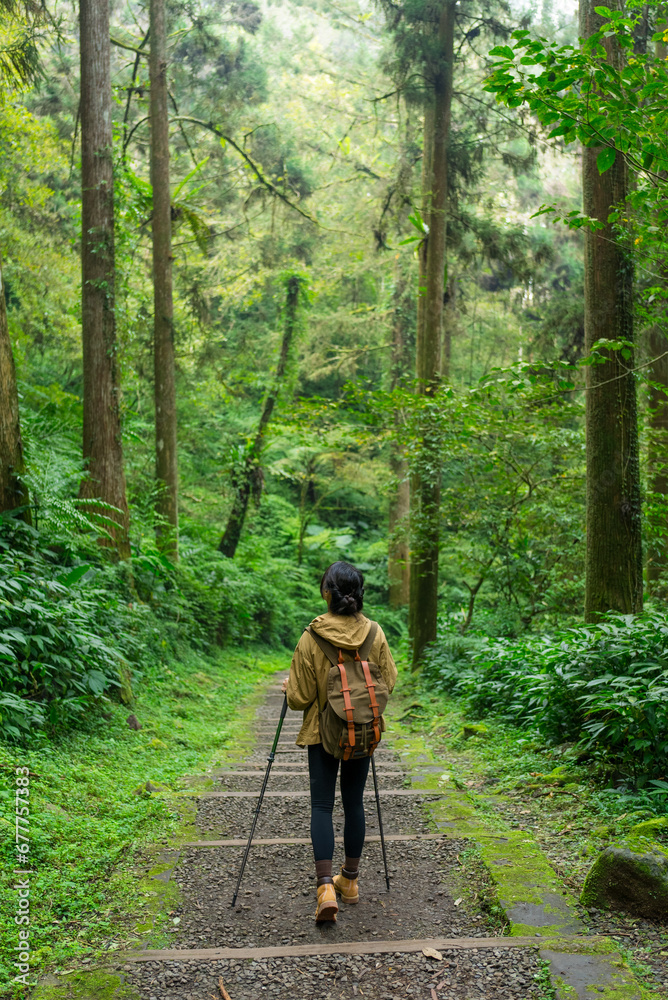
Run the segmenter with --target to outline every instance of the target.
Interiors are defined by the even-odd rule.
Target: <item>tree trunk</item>
[[[21,479],[24,469],[23,451],[20,427],[18,393],[14,360],[8,326],[4,286],[0,265],[0,385],[2,389],[0,396],[0,514],[21,509],[21,516],[27,523],[31,523],[28,491]]]
[[[431,150],[431,174],[425,273],[424,316],[422,328],[418,323],[416,365],[419,392],[429,396],[436,394],[441,375],[441,346],[444,288],[447,196],[447,151],[451,116],[456,0],[445,0],[441,8],[438,32],[440,58],[433,77],[433,133],[425,138],[425,147]],[[429,413],[426,409],[421,432],[421,446],[412,480],[411,512],[412,530],[410,617],[413,668],[417,667],[427,645],[436,639],[437,619],[441,463],[437,430]]]
[[[650,501],[650,508],[657,502],[659,509],[653,524],[653,546],[647,554],[647,582],[649,595],[665,600],[668,595],[668,520],[665,513],[665,506],[668,496],[668,357],[662,357],[668,349],[668,341],[659,326],[653,326],[649,332],[647,345],[650,358],[660,358],[652,365],[650,376],[652,384],[649,391],[648,452],[648,491],[655,496]],[[662,40],[655,43],[655,58],[664,62],[668,56],[668,46]],[[666,18],[666,6],[662,5],[657,12],[657,17]],[[668,268],[663,267],[664,282],[668,277]],[[648,35],[645,31],[645,44]]]
[[[652,365],[650,375],[648,445],[648,488],[650,495],[650,509],[657,503],[659,509],[653,525],[653,546],[647,555],[647,580],[649,593],[654,597],[665,599],[668,595],[668,524],[665,512],[665,506],[668,495],[668,357],[663,356],[668,349],[668,340],[660,328],[654,325],[649,332],[648,341],[649,357],[660,359]]]
[[[410,490],[408,476],[408,465],[401,443],[395,438],[390,445],[390,470],[396,482],[389,500],[389,537],[388,558],[389,604],[395,608],[407,605],[409,601],[410,564],[409,559],[409,536]],[[409,369],[407,362],[405,299],[406,295],[406,281],[397,266],[396,278],[391,380],[393,390],[400,385],[403,377]],[[403,419],[400,411],[395,411],[394,418],[398,423]]]
[[[261,480],[261,470],[260,459],[266,431],[271,419],[286,370],[290,348],[296,330],[299,299],[303,281],[300,277],[293,275],[286,280],[286,292],[285,324],[280,354],[273,385],[265,398],[257,430],[253,442],[247,450],[243,464],[235,478],[235,495],[226,527],[219,546],[219,551],[228,558],[233,558],[240,539],[251,494]]]
[[[431,206],[434,127],[434,104],[427,104],[424,110],[423,145],[421,180],[421,210],[423,219],[428,229],[430,220],[429,215]],[[428,235],[423,238],[418,249],[418,282],[416,340],[416,372],[418,363],[417,356],[424,344],[424,330],[426,310],[426,284],[428,241]],[[417,577],[420,570],[420,564],[410,557],[411,544],[416,533],[415,515],[411,515],[410,527],[411,539],[409,546],[408,579],[409,612],[408,619],[409,636],[414,636],[416,631],[416,616],[419,611],[411,595],[416,593]],[[411,508],[411,497],[416,510],[420,491],[420,480],[415,468],[411,468],[410,474],[407,506],[410,516]]]
[[[388,557],[389,603],[392,608],[402,607],[409,604],[410,586],[410,567],[409,540],[407,536],[410,513],[410,491],[407,462],[394,441],[390,457],[390,469],[397,483],[395,491],[390,500],[389,521],[390,544]]]
[[[178,557],[178,471],[172,280],[170,166],[165,10],[165,0],[150,0],[150,61],[151,178],[153,202],[152,229],[153,245],[154,319],[154,370],[156,454],[157,510],[162,522],[158,532],[159,546],[175,561]]]
[[[82,185],[82,324],[83,358],[83,455],[88,471],[81,484],[80,497],[98,500],[117,509],[103,512],[110,518],[112,542],[121,558],[129,556],[128,513],[121,438],[120,395],[115,320],[115,300],[114,224],[109,9],[107,0],[81,0],[80,16]]]
[[[586,557],[585,621],[592,622],[609,610],[632,614],[643,610],[641,512],[636,393],[632,356],[623,358],[620,351],[608,351],[604,363],[587,366],[586,395],[586,528],[587,534]],[[633,277],[631,260],[608,221],[612,207],[626,199],[628,184],[627,166],[619,153],[612,168],[600,176],[595,162],[601,148],[583,148],[583,213],[600,220],[605,226],[595,231],[586,230],[584,250],[585,284],[585,349],[588,353],[600,338],[633,340]],[[580,0],[580,35],[587,37],[599,29],[604,19],[594,11],[596,0]],[[605,40],[609,59],[621,67],[622,56],[613,38]]]

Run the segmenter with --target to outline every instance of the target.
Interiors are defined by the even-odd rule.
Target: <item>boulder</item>
[[[668,836],[668,817],[664,816],[651,819],[638,824],[631,829],[631,836],[646,837],[652,839],[658,839],[662,836]]]
[[[608,847],[599,856],[588,873],[582,890],[581,901],[585,906],[617,909],[645,918],[668,922],[668,853],[657,848],[642,852],[620,847]]]
[[[141,784],[135,789],[133,794],[144,797],[154,794],[165,794],[171,792],[171,789],[167,786],[158,782],[152,782],[149,780]]]
[[[483,724],[466,724],[463,726],[462,733],[463,737],[467,740],[473,737],[486,738],[489,734],[489,730],[487,726]]]

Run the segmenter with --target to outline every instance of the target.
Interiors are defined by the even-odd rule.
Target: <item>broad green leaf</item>
[[[81,580],[91,568],[89,564],[83,564],[76,567],[66,574],[57,577],[58,582],[62,584],[66,587],[69,587]]]
[[[601,176],[604,173],[612,167],[615,161],[617,153],[616,149],[610,146],[603,149],[597,156],[597,168]]]
[[[513,49],[506,45],[496,46],[491,49],[488,54],[491,56],[501,57],[505,59],[513,60],[515,55]]]

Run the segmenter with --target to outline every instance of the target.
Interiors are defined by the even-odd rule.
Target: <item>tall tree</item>
[[[388,559],[389,601],[391,607],[400,607],[409,604],[409,587],[410,575],[409,542],[410,490],[408,474],[408,463],[399,439],[395,437],[390,446],[390,469],[395,481],[389,500],[389,536]],[[400,385],[408,369],[407,356],[408,324],[409,320],[407,296],[408,290],[405,278],[398,265],[396,273],[394,296],[394,316],[392,354],[391,387],[395,389]],[[401,412],[394,413],[394,420],[402,420]]]
[[[129,556],[128,513],[121,437],[120,390],[117,351],[114,296],[115,292],[114,226],[109,8],[108,0],[81,0],[80,13],[82,192],[82,327],[83,349],[83,455],[88,469],[79,489],[81,498],[98,499],[113,508],[107,512],[111,526],[111,540],[121,557]]]
[[[650,357],[657,359],[652,366],[649,400],[648,469],[648,492],[653,499],[659,501],[661,512],[654,526],[656,536],[653,550],[647,554],[647,576],[648,592],[654,596],[666,597],[668,593],[668,526],[665,507],[668,496],[668,371],[667,340],[659,325],[653,325],[648,334],[648,348]],[[664,62],[668,56],[668,45],[662,40],[655,43],[655,53],[657,60]],[[662,4],[658,11],[659,18],[666,19],[666,6]],[[664,283],[668,278],[668,269],[664,267]]]
[[[178,556],[178,487],[177,432],[172,279],[170,165],[165,0],[150,0],[150,95],[152,214],[154,303],[154,352],[155,406],[157,510],[162,520],[159,536],[161,545],[175,560]]]
[[[422,218],[428,221],[423,223],[423,238],[418,246],[418,278],[416,340],[416,368],[418,364],[417,354],[424,345],[424,333],[426,312],[427,236],[431,198],[433,142],[434,136],[434,108],[430,95],[424,107],[422,162],[420,193]],[[409,546],[408,594],[409,602],[409,633],[412,638],[420,628],[416,620],[422,612],[416,600],[410,596],[417,594],[417,576],[421,569],[420,560],[411,557]],[[416,522],[418,511],[418,497],[420,489],[420,477],[413,467],[408,483],[408,496],[406,502],[410,517],[411,545],[416,533]],[[433,25],[427,21],[423,32],[428,39],[434,34]],[[411,510],[411,497],[413,497],[413,505]]]
[[[23,520],[30,521],[30,509],[28,505],[28,491],[21,478],[24,471],[24,463],[19,414],[19,405],[15,366],[8,326],[4,286],[0,268],[0,385],[3,389],[0,393],[0,513],[21,509]]]
[[[585,619],[591,622],[610,609],[631,614],[642,610],[642,574],[641,513],[636,392],[633,356],[633,281],[631,240],[622,225],[628,211],[640,233],[635,242],[652,243],[658,219],[665,220],[664,178],[668,169],[668,149],[663,121],[667,75],[665,61],[646,53],[648,5],[633,17],[620,0],[604,8],[592,0],[580,0],[580,48],[533,39],[528,31],[514,32],[515,45],[493,48],[489,55],[501,57],[486,87],[512,108],[526,103],[542,123],[567,142],[579,140],[583,143],[583,216],[599,228],[585,229],[585,348],[589,354],[599,340],[616,342],[617,350],[597,349],[597,363],[587,367],[586,398],[587,470],[587,533]],[[634,191],[629,192],[628,165],[635,171]],[[624,51],[635,52],[625,65]],[[580,216],[569,224],[580,225]]]
[[[235,474],[233,503],[219,547],[221,553],[230,558],[234,557],[241,535],[250,499],[253,492],[259,493],[262,479],[261,456],[265,435],[271,419],[285,375],[291,346],[298,325],[298,308],[304,280],[300,275],[290,274],[286,280],[285,323],[278,363],[272,385],[264,400],[258,425],[253,440],[248,446],[241,466]]]
[[[648,446],[648,487],[649,503],[648,520],[652,525],[654,538],[647,555],[647,577],[648,591],[652,596],[665,597],[668,591],[668,525],[666,521],[666,504],[668,497],[668,357],[666,353],[668,345],[665,334],[657,324],[649,330],[647,345],[650,357],[655,359],[650,371]],[[656,516],[651,516],[655,507],[659,509]]]
[[[633,271],[630,255],[608,220],[614,207],[624,202],[628,193],[628,168],[624,156],[617,154],[611,167],[601,174],[597,161],[602,151],[600,146],[583,147],[583,213],[600,221],[602,228],[585,231],[584,258],[585,288],[585,349],[589,354],[598,340],[623,341],[627,345],[624,350],[603,350],[603,363],[587,366],[586,397],[586,454],[587,474],[586,497],[586,564],[585,619],[592,622],[610,609],[631,614],[642,610],[643,597],[640,486],[636,391],[631,345],[633,341]],[[580,0],[580,33],[585,39],[601,28],[605,18],[596,12],[597,0]],[[622,51],[613,35],[604,40],[608,63],[619,69],[622,64]],[[621,10],[619,0],[610,6]]]
[[[2,267],[0,259],[0,513],[20,509],[22,518],[27,522],[31,522],[28,491],[22,478],[25,469],[19,410],[19,400],[14,357],[9,332]],[[38,54],[34,33],[46,14],[30,6],[21,6],[10,0],[0,2],[0,26],[4,40],[0,47],[0,85],[3,91],[13,91],[29,84],[38,73]]]
[[[442,375],[441,347],[446,251],[448,177],[448,148],[450,133],[452,99],[456,0],[442,0],[436,6],[427,8],[427,13],[437,19],[434,34],[436,42],[430,62],[428,81],[428,111],[425,116],[424,148],[430,162],[426,174],[428,179],[426,221],[428,229],[424,243],[424,288],[417,332],[416,369],[419,393],[430,398],[436,394]],[[437,627],[441,461],[438,435],[434,426],[430,408],[426,405],[420,431],[421,447],[412,478],[411,512],[412,534],[410,596],[410,617],[413,667],[417,666],[427,645],[435,640]]]

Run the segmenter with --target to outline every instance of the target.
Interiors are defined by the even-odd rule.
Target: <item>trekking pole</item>
[[[380,803],[377,776],[374,757],[371,755],[371,761],[378,817],[380,838],[384,863],[385,877],[388,893],[390,890],[390,882],[387,859]]]
[[[287,695],[284,695],[282,708],[273,744],[268,759],[268,763],[255,811],[249,836],[242,862],[231,905],[233,908],[235,905],[251,846],[263,799],[268,782],[270,771],[274,760],[283,722],[288,708],[287,699]]]

